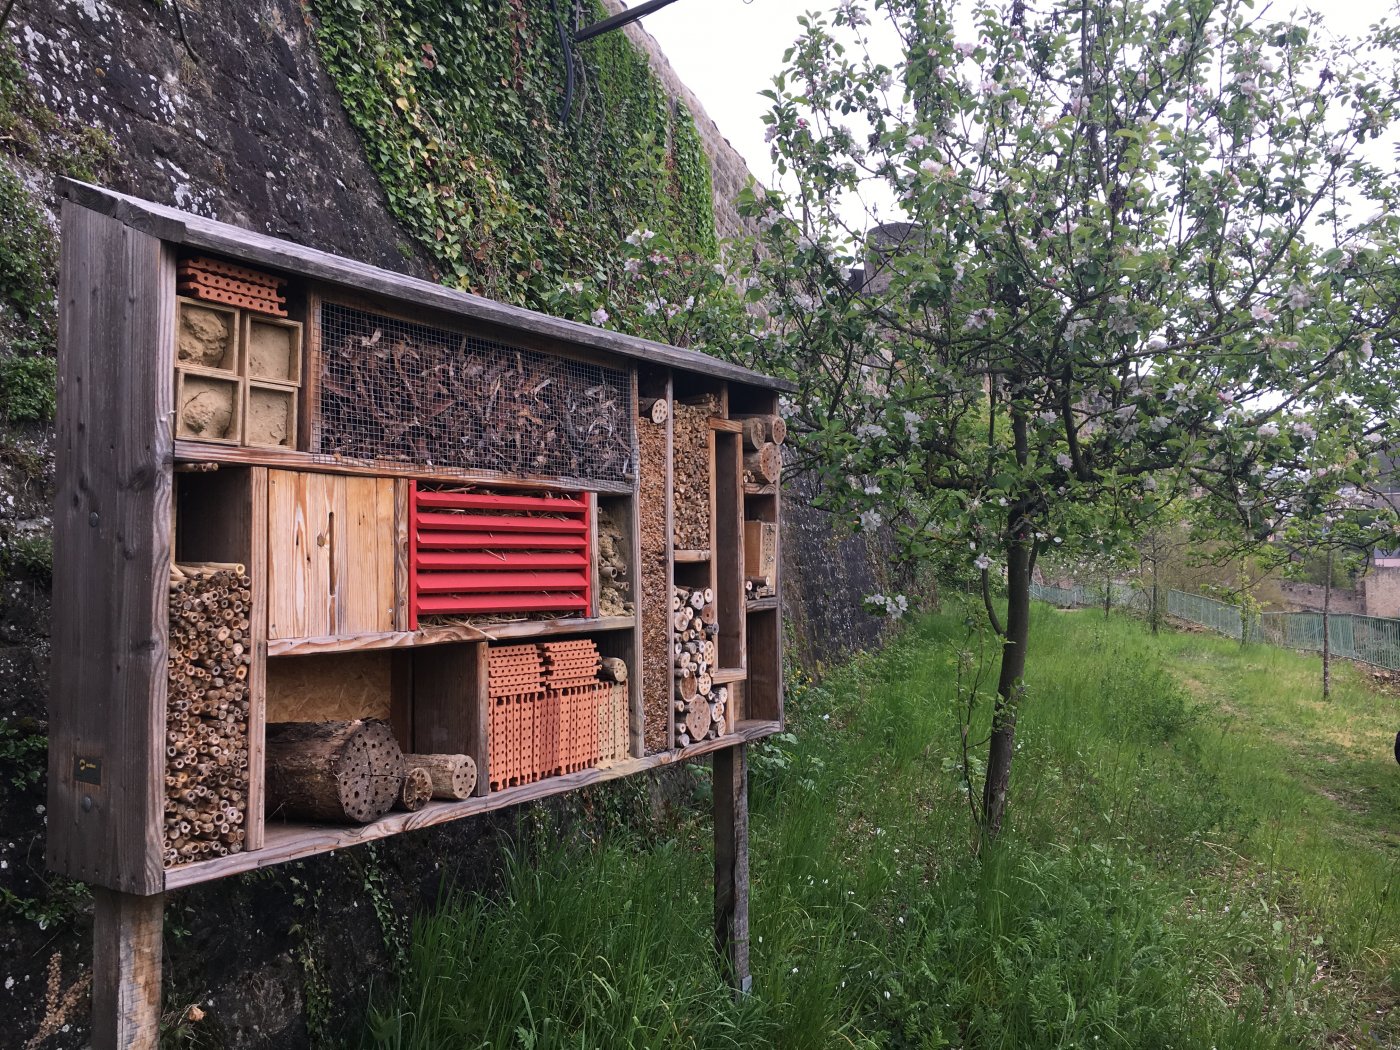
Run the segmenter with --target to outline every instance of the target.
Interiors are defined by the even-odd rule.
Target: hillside
[[[961,618],[949,614],[920,621],[886,652],[859,660],[792,697],[793,734],[753,758],[752,928],[756,995],[735,1007],[707,964],[707,821],[698,805],[660,842],[624,835],[559,851],[542,827],[539,851],[519,858],[499,904],[469,895],[414,931],[407,981],[384,1001],[366,1043],[394,1047],[465,1045],[720,1047],[1201,1047],[1392,1046],[1399,1035],[1400,922],[1394,908],[1400,776],[1389,753],[1400,702],[1348,667],[1332,704],[1317,702],[1317,659],[1190,634],[1151,636],[1136,622],[1038,607],[1010,829],[980,861],[974,855],[958,757],[959,693],[978,680]],[[695,795],[706,794],[705,770],[694,768]]]

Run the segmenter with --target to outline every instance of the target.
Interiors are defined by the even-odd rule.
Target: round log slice
[[[686,729],[692,740],[697,741],[702,740],[708,731],[711,723],[710,705],[704,698],[696,697],[689,702],[688,709],[685,721]]]

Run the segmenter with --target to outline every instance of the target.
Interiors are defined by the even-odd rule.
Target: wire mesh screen
[[[312,453],[339,459],[404,462],[440,469],[627,482],[635,475],[634,415],[627,372],[510,346],[476,336],[404,321],[334,303],[323,303],[320,316],[320,409]]]

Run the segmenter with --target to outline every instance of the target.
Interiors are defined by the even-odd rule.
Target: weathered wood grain
[[[94,890],[94,959],[92,993],[92,1050],[157,1050],[160,1032],[163,908],[164,894],[140,896],[98,888]]]
[[[254,853],[242,853],[168,871],[165,888],[171,890],[295,860],[465,818],[561,794],[730,748],[737,744],[761,739],[780,731],[776,722],[747,721],[737,724],[733,733],[679,750],[667,751],[583,770],[459,802],[435,801],[413,814],[393,814],[361,827],[295,824],[268,826],[264,848]]]
[[[412,464],[396,464],[387,462],[363,463],[269,447],[249,448],[182,440],[176,440],[174,448],[175,461],[267,466],[292,471],[342,475],[506,484],[512,487],[572,492],[587,490],[603,493],[626,494],[632,492],[632,483],[554,476],[509,474],[496,471],[436,468]]]
[[[167,576],[171,562],[173,369],[175,304],[175,255],[157,240],[70,202],[63,206],[56,439],[57,485],[55,508],[47,862],[51,869],[91,883],[135,894],[157,893],[163,885],[161,842],[166,688]]]
[[[713,761],[714,848],[715,872],[714,937],[722,972],[737,994],[749,993],[752,981],[749,962],[749,885],[747,769],[747,744],[739,744],[716,752]]]
[[[629,358],[777,390],[796,390],[788,381],[766,376],[709,356],[503,304],[275,238],[73,180],[59,180],[58,194],[155,237],[221,254],[253,265],[296,273],[372,294],[386,295],[458,316],[595,348]]]
[[[463,754],[473,757],[479,771],[488,769],[487,666],[487,647],[484,642],[459,645],[431,647],[413,651],[413,751],[418,753]],[[488,776],[478,777],[476,792],[484,795],[488,787]]]
[[[632,617],[580,618],[507,622],[476,627],[452,625],[426,627],[416,631],[395,631],[354,635],[275,639],[268,642],[268,651],[271,656],[306,655],[384,649],[406,649],[421,646],[483,640],[501,641],[524,638],[540,638],[583,632],[603,632],[630,630],[634,622]]]
[[[272,639],[328,637],[392,632],[394,628],[396,542],[394,480],[269,470],[268,521],[268,637]]]

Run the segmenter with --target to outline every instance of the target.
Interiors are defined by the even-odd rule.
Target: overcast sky
[[[761,119],[769,103],[757,93],[771,86],[771,79],[782,66],[782,54],[798,35],[797,16],[807,10],[832,8],[833,2],[819,3],[808,0],[681,0],[643,19],[642,24],[657,40],[684,82],[696,93],[708,113],[761,182],[773,185],[772,168]],[[1393,0],[1333,0],[1316,6],[1326,9],[1328,26],[1339,35],[1360,36],[1393,7]],[[1296,5],[1281,2],[1272,6],[1281,13],[1290,10]]]

